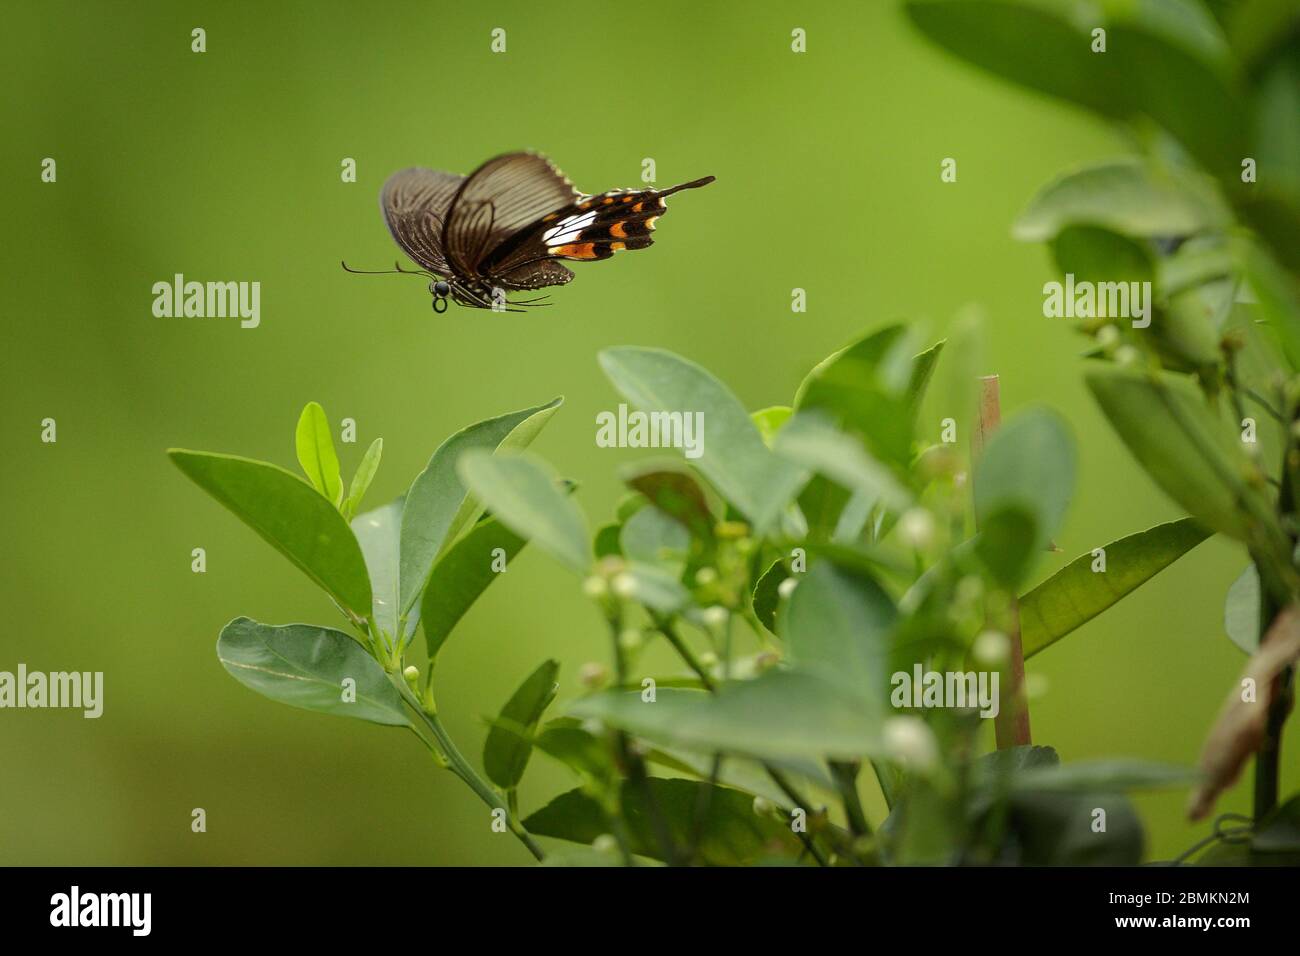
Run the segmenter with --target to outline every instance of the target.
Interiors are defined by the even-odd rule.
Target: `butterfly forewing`
[[[501,243],[549,213],[572,204],[578,194],[570,182],[545,158],[532,153],[518,152],[504,155],[488,161],[468,176],[453,199],[443,234],[443,242],[449,264],[466,276],[483,275],[482,264]]]
[[[381,207],[387,224],[396,242],[410,258],[429,270],[441,275],[448,275],[450,270],[443,248],[442,234],[448,210],[465,177],[456,174],[424,168],[414,167],[396,172],[386,181],[381,193]]]

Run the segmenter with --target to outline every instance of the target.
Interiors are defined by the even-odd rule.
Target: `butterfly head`
[[[438,313],[445,312],[448,307],[447,301],[451,291],[451,287],[447,281],[440,279],[430,283],[429,290],[433,297],[432,304],[433,310]]]

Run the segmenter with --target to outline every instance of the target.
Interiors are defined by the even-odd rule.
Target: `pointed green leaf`
[[[1242,104],[1237,70],[1219,26],[1201,3],[1160,0],[1103,3],[1099,8],[1052,0],[908,0],[904,7],[914,23],[928,38],[974,65],[1025,86],[1077,103],[1105,116],[1120,119],[1152,118],[1180,142],[1209,169],[1227,169],[1242,156],[1246,110]],[[1093,28],[1104,26],[1107,45],[1104,53],[1093,52]]]
[[[1207,538],[1211,533],[1191,518],[1183,518],[1127,536],[1105,545],[1105,571],[1093,571],[1099,560],[1091,551],[1077,558],[1021,598],[1019,608],[1024,657],[1028,658],[1063,637],[1116,603]]]
[[[343,509],[345,517],[351,518],[355,514],[375,475],[382,456],[383,442],[382,438],[376,438],[368,448],[353,477]]]
[[[471,450],[461,456],[459,472],[467,487],[504,525],[577,572],[585,575],[592,560],[585,519],[577,505],[561,491],[551,470],[538,459],[523,454],[493,455],[483,450]]]
[[[1247,482],[1246,476],[1259,469],[1245,455],[1238,437],[1229,424],[1209,407],[1204,397],[1191,381],[1181,376],[1145,372],[1103,364],[1086,374],[1086,381],[1102,409],[1130,451],[1160,488],[1192,515],[1212,529],[1244,541],[1249,529],[1248,514],[1269,514],[1272,509],[1263,491]]]
[[[508,571],[509,563],[524,548],[524,540],[493,517],[480,522],[438,559],[422,597],[420,617],[424,628],[429,659],[434,660],[454,627],[492,582]],[[497,571],[493,566],[498,553],[505,563],[505,570]]]
[[[327,416],[321,406],[313,400],[304,407],[297,425],[295,440],[298,461],[313,486],[332,503],[336,506],[342,501],[343,496],[338,457],[334,445]]]
[[[1251,563],[1230,587],[1225,600],[1224,617],[1225,630],[1230,640],[1247,655],[1253,655],[1259,647],[1260,581],[1256,567]]]
[[[751,417],[766,445],[771,448],[776,434],[792,414],[792,409],[788,406],[770,406],[751,413]]]
[[[299,478],[276,465],[235,456],[171,449],[168,453],[178,468],[295,564],[346,609],[362,619],[370,613],[371,591],[365,561],[355,536],[335,507]]]
[[[1222,228],[1231,217],[1210,186],[1185,174],[1157,173],[1144,162],[1131,159],[1111,160],[1065,173],[1041,189],[1013,226],[1013,237],[1023,241],[1051,241],[1070,226],[1099,227],[1122,236],[1137,238],[1183,237]]]
[[[776,615],[780,601],[779,588],[782,582],[790,576],[783,559],[777,559],[766,569],[755,584],[752,596],[752,605],[756,618],[770,631],[776,633]]]
[[[373,593],[373,611],[376,622],[386,635],[396,638],[399,616],[400,532],[404,498],[399,498],[389,504],[357,516],[350,524],[361,547],[367,565]],[[413,634],[419,620],[418,606],[407,622],[406,635]]]
[[[485,772],[492,782],[507,790],[516,787],[522,778],[532,752],[532,735],[545,710],[554,698],[557,690],[556,678],[559,668],[557,660],[546,660],[524,681],[500,711],[500,720],[503,725],[518,728],[522,733],[510,731],[494,724],[489,730],[485,743],[483,758]]]
[[[767,529],[807,478],[801,470],[771,453],[744,407],[727,388],[702,367],[664,350],[636,348],[613,348],[600,353],[600,363],[607,376],[629,402],[645,413],[680,413],[684,416],[702,415],[702,435],[697,437],[700,456],[689,460],[717,489],[721,496],[737,508],[760,531]]]
[[[830,416],[834,423],[861,436],[872,454],[883,462],[905,468],[910,463],[913,432],[913,398],[910,391],[916,384],[916,358],[912,352],[912,337],[902,325],[891,325],[868,334],[823,360],[804,378],[796,393],[793,406],[796,413],[816,409]]]
[[[457,471],[457,461],[466,451],[480,449],[491,451],[501,447],[521,447],[529,443],[562,403],[562,398],[557,398],[547,404],[510,413],[469,426],[444,441],[412,484],[407,494],[401,532],[400,611],[405,614],[416,603],[426,584],[436,559],[462,529],[472,523],[480,503],[468,499],[466,489]]]
[[[354,640],[338,630],[302,624],[271,626],[240,617],[222,629],[216,652],[225,669],[239,682],[268,698],[299,708],[337,715],[355,717],[386,725],[403,726],[409,723],[400,695],[378,663]]]

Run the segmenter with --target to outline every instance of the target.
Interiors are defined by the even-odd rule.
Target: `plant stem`
[[[1010,706],[1002,707],[994,721],[997,746],[999,750],[1032,743],[1028,703],[1024,691],[1024,661],[1017,599],[1012,597],[1010,609],[1010,624],[1007,635],[1010,643],[1007,679]],[[972,468],[987,442],[1000,423],[1000,388],[998,375],[981,376],[978,424],[972,435]]]
[[[829,766],[841,797],[850,829],[855,837],[868,836],[871,832],[857,789],[857,782],[860,766],[857,762],[837,761],[829,761]]]
[[[668,620],[655,619],[656,627],[665,637],[691,669],[696,673],[707,690],[711,693],[717,693],[717,684]],[[766,763],[761,764],[769,777],[791,801],[794,808],[810,809],[810,804],[801,797],[783,773]],[[818,849],[809,834],[798,832],[796,834],[809,852],[821,866],[829,866],[828,862]]]
[[[543,851],[512,815],[507,801],[492,788],[477,772],[455,745],[436,714],[430,714],[421,706],[399,675],[393,682],[401,695],[427,728],[437,743],[447,761],[448,769],[468,785],[473,792],[492,809],[502,809],[505,813],[509,829],[539,862],[544,859]]]

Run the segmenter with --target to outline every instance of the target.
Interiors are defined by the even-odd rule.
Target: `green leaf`
[[[799,852],[800,844],[788,826],[780,820],[754,814],[752,796],[743,792],[698,781],[650,777],[643,786],[634,781],[623,781],[620,800],[631,850],[635,855],[664,860],[664,853],[657,837],[656,820],[662,821],[679,851],[693,845],[705,865],[726,866],[753,864],[770,855],[791,855]],[[581,790],[573,790],[560,795],[523,821],[526,829],[533,834],[587,844],[611,830],[611,824],[599,802]]]
[[[183,472],[307,574],[342,607],[362,619],[371,611],[371,591],[365,561],[355,536],[337,509],[298,477],[275,465],[245,458],[171,448],[167,454]]]
[[[1018,849],[1017,863],[1033,866],[1136,866],[1142,859],[1144,840],[1140,819],[1130,801],[1118,794],[1081,794],[1034,791],[1016,791],[1010,798],[1009,826],[1014,835],[1009,842]],[[1099,833],[1093,829],[1096,809],[1105,811],[1105,830]]]
[[[559,666],[556,660],[546,660],[518,688],[500,712],[500,722],[523,729],[524,736],[496,725],[490,728],[485,742],[483,758],[485,772],[492,782],[507,790],[515,788],[522,778],[532,752],[531,736],[546,709],[554,698],[558,688],[556,682]]]
[[[563,402],[561,397],[546,404],[510,413],[469,426],[444,441],[434,453],[424,470],[416,477],[407,494],[401,533],[401,612],[406,613],[416,603],[427,582],[437,556],[450,544],[461,530],[472,523],[480,505],[469,498],[457,470],[457,462],[466,451],[524,447],[531,441]]]
[[[1151,281],[1154,268],[1144,240],[1134,240],[1110,230],[1093,226],[1070,225],[1061,230],[1052,241],[1052,251],[1059,273],[1073,276],[1074,282],[1144,282]]]
[[[947,340],[941,340],[915,356],[909,381],[906,391],[907,401],[914,415],[918,411]]]
[[[468,533],[458,540],[437,560],[422,597],[419,616],[423,626],[429,659],[434,661],[453,629],[469,609],[495,580],[508,571],[509,564],[525,545],[526,541],[493,517],[480,522]],[[498,548],[504,557],[506,571],[495,571],[493,567]]]
[[[868,576],[843,569],[827,561],[819,561],[799,579],[779,623],[792,665],[842,686],[845,691],[859,698],[870,712],[882,713],[889,666],[889,639],[897,614],[892,600],[877,583]]]
[[[1224,616],[1224,626],[1229,639],[1247,655],[1253,655],[1259,646],[1260,602],[1260,579],[1255,564],[1250,564],[1229,588],[1225,601]]]
[[[1070,436],[1060,416],[1045,409],[1032,409],[1014,416],[994,433],[976,466],[974,478],[974,503],[977,521],[982,532],[997,512],[1014,509],[1029,516],[1034,522],[1035,548],[1046,549],[1063,519],[1073,491],[1075,475],[1075,450]]]
[[[624,474],[624,481],[632,488],[643,495],[655,507],[674,518],[686,527],[692,535],[704,542],[710,542],[713,537],[714,519],[704,492],[690,473],[657,466],[639,468]]]
[[[916,26],[933,41],[973,64],[1025,86],[1080,104],[1105,116],[1128,120],[1149,116],[1182,142],[1206,167],[1226,173],[1243,155],[1244,113],[1235,67],[1220,29],[1200,4],[1166,0],[1139,2],[1105,2],[1098,8],[1053,0],[908,0],[905,8]],[[1093,53],[1091,31],[1098,26],[1106,28],[1106,53]]]
[[[840,426],[861,436],[872,454],[879,460],[905,469],[910,463],[913,432],[913,402],[908,390],[914,385],[915,361],[911,351],[911,339],[901,325],[892,325],[868,334],[833,354],[815,367],[798,387],[794,402],[795,413],[820,408]]]
[[[597,719],[658,744],[710,752],[725,751],[764,760],[821,759],[828,757],[851,759],[879,751],[879,713],[857,697],[813,674],[790,670],[771,670],[755,679],[725,683],[717,694],[684,689],[658,688],[655,702],[643,702],[639,692],[612,691],[583,698],[568,709],[571,716]]]
[[[1238,437],[1226,421],[1211,411],[1199,390],[1186,378],[1105,365],[1093,368],[1086,376],[1086,382],[1109,420],[1135,458],[1164,492],[1209,528],[1244,541],[1249,532],[1248,509],[1257,514],[1272,513],[1267,497],[1259,488],[1248,484],[1245,477],[1258,469],[1246,457]]]
[[[621,525],[615,522],[611,522],[601,526],[597,531],[593,543],[593,548],[597,559],[612,556],[617,556],[621,555],[619,542],[621,530]]]
[[[577,505],[562,492],[553,473],[539,460],[523,454],[493,455],[480,449],[464,453],[458,471],[471,492],[507,527],[580,574],[584,574],[589,570],[592,559],[585,520]]]
[[[658,566],[633,561],[615,578],[614,587],[620,596],[641,604],[663,615],[670,615],[680,612],[690,604],[690,593],[671,571]]]
[[[1021,598],[1019,606],[1023,651],[1026,658],[1040,651],[1106,610],[1207,538],[1211,533],[1193,519],[1183,518],[1123,537],[1104,546],[1105,571],[1093,571],[1098,558],[1091,552],[1077,558]]]
[[[560,717],[547,722],[533,739],[533,746],[538,750],[562,763],[580,776],[599,784],[612,779],[615,774],[612,752],[607,742],[584,729],[582,722],[570,717]]]
[[[1039,522],[1027,508],[1017,504],[997,508],[984,520],[974,541],[975,552],[998,584],[1009,590],[1018,589],[1029,573],[1042,548],[1040,544]]]
[[[628,559],[662,567],[677,577],[681,576],[691,544],[691,536],[686,527],[652,504],[638,510],[623,524],[620,534],[620,550]]]
[[[757,427],[761,436],[768,447],[772,447],[775,436],[792,414],[792,409],[788,406],[770,406],[751,413],[751,419]]]
[[[1189,768],[1126,758],[1113,758],[1030,768],[1016,774],[1012,781],[1012,788],[1019,791],[1111,793],[1185,786],[1198,779],[1197,772]]]
[[[600,352],[600,362],[607,376],[628,401],[644,412],[676,412],[703,415],[703,431],[700,457],[690,461],[760,532],[766,529],[807,479],[801,470],[771,453],[745,409],[732,393],[705,369],[665,350],[634,348],[613,348]]]
[[[351,637],[335,629],[299,624],[272,627],[243,617],[233,620],[222,629],[217,645],[217,654],[224,667],[236,680],[265,697],[299,708],[337,715],[355,717],[386,725],[403,727],[409,723],[400,695],[378,663]],[[345,686],[345,681],[355,682],[355,686]]]
[[[776,453],[807,469],[826,476],[848,489],[897,511],[905,510],[911,503],[911,495],[885,466],[876,461],[855,438],[839,430],[827,416],[818,412],[799,412],[778,432],[774,445]]]
[[[337,454],[334,446],[329,423],[323,408],[313,400],[305,406],[298,421],[295,438],[297,457],[300,464],[312,485],[334,505],[338,506],[344,497]]]
[[[382,438],[376,438],[370,445],[357,468],[351,483],[349,491],[343,507],[343,514],[349,519],[356,513],[376,473],[382,456],[383,442]]]
[[[1158,172],[1137,159],[1110,160],[1065,173],[1039,191],[1013,226],[1013,236],[1021,241],[1044,242],[1053,240],[1070,227],[1097,227],[1122,236],[1145,239],[1188,236],[1224,228],[1230,222],[1230,215],[1210,186],[1185,174]]]
[[[776,633],[776,615],[780,601],[779,588],[781,583],[790,576],[783,559],[776,559],[764,572],[755,584],[752,597],[752,605],[756,618],[770,631]]]
[[[376,622],[384,633],[395,639],[406,635],[398,635],[399,607],[400,532],[404,500],[399,498],[389,504],[357,516],[351,523],[351,527],[360,545],[368,571],[373,595],[373,611]],[[407,621],[406,634],[413,633],[418,622],[418,609]]]

